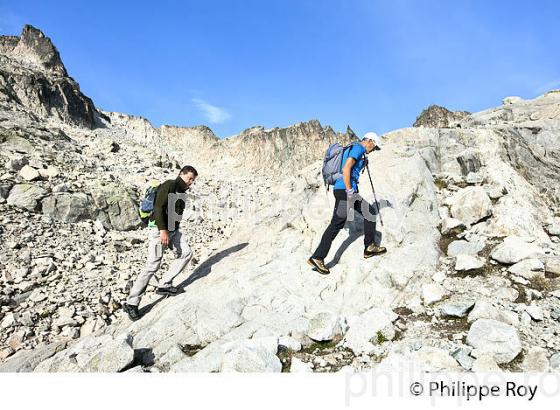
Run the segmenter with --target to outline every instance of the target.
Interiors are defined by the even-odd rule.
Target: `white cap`
[[[381,149],[382,144],[381,137],[379,136],[374,132],[368,132],[363,136],[362,140],[366,139],[370,139],[374,141],[376,146],[376,149]]]

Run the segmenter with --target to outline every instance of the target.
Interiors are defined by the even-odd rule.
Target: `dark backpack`
[[[150,220],[153,215],[155,202],[157,191],[160,185],[158,181],[151,181],[148,186],[143,197],[140,202],[139,207],[139,215],[141,220],[143,224],[148,225]]]

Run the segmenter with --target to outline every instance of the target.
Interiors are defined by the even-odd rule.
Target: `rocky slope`
[[[147,120],[122,114],[97,112],[94,124],[73,120],[70,106],[61,106],[57,112],[42,112],[41,105],[5,100],[0,104],[0,181],[2,306],[0,312],[2,371],[322,371],[415,368],[430,371],[558,371],[560,364],[560,274],[559,163],[560,93],[552,92],[533,100],[506,98],[503,106],[449,121],[447,112],[434,113],[433,126],[400,129],[385,135],[384,149],[371,155],[371,165],[384,224],[377,227],[388,252],[382,256],[363,261],[359,215],[337,238],[327,261],[333,273],[324,277],[310,270],[305,261],[318,242],[332,212],[333,198],[325,193],[320,176],[320,157],[330,141],[347,138],[314,121],[280,129],[251,128],[232,138],[220,140],[206,127],[152,127]],[[194,208],[183,221],[197,257],[180,278],[185,292],[175,298],[157,299],[150,291],[142,303],[143,319],[131,324],[119,308],[129,279],[141,269],[145,246],[142,229],[135,229],[134,204],[147,180],[174,176],[177,165],[187,161],[203,171],[193,190]],[[363,180],[360,191],[365,198],[372,199],[371,187]],[[3,58],[11,58],[10,46],[2,46]],[[16,44],[19,40],[10,37],[1,44]],[[21,61],[36,61],[39,57],[27,56]]]

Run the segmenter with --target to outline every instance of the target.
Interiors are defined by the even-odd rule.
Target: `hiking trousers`
[[[333,191],[335,198],[335,204],[332,218],[330,223],[323,234],[319,245],[311,258],[323,260],[327,255],[331,247],[333,241],[344,226],[348,217],[348,213],[352,209],[364,217],[363,221],[364,235],[364,248],[375,242],[374,241],[376,229],[376,225],[377,211],[375,207],[370,204],[358,195],[356,199],[351,201],[347,201],[347,195],[345,190],[338,189]]]
[[[159,270],[163,254],[163,246],[160,240],[160,234],[158,228],[148,228],[148,253],[146,265],[134,282],[129,295],[127,302],[130,305],[138,306],[140,302],[141,296],[144,292],[152,276]],[[169,232],[169,248],[173,250],[175,254],[175,259],[171,263],[168,270],[161,279],[158,286],[162,288],[170,287],[174,278],[183,270],[190,260],[192,256],[192,252],[180,228]]]

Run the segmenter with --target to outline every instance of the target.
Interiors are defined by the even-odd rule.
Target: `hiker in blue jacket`
[[[369,258],[386,252],[386,248],[375,244],[374,237],[376,230],[377,209],[362,198],[358,192],[358,181],[362,170],[366,165],[366,155],[380,148],[380,139],[375,133],[367,133],[361,141],[354,143],[344,151],[342,158],[342,177],[335,182],[333,191],[335,198],[334,212],[330,223],[322,236],[319,246],[308,260],[309,264],[321,274],[329,274],[330,272],[324,261],[331,247],[333,241],[339,232],[344,227],[348,214],[348,210],[352,208],[364,217],[364,258]]]

